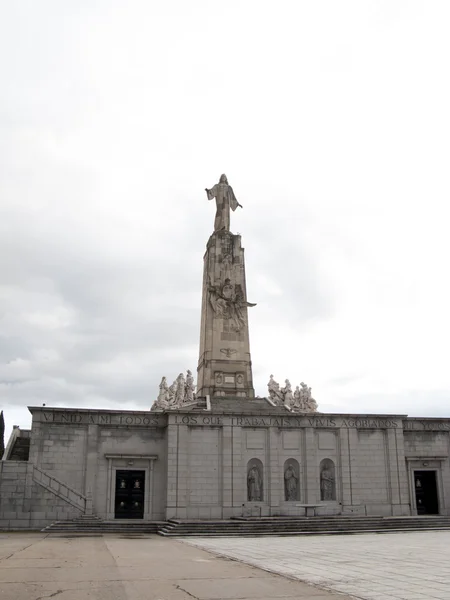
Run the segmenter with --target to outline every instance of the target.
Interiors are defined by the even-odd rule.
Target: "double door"
[[[143,519],[144,515],[145,487],[145,471],[141,470],[116,470],[116,476],[115,499],[115,519]]]

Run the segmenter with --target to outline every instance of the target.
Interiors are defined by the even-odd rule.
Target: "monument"
[[[265,397],[255,396],[249,338],[249,310],[256,306],[247,297],[244,252],[240,236],[230,231],[230,213],[241,207],[224,174],[216,185],[206,190],[207,198],[216,202],[215,225],[206,245],[203,273],[199,354],[196,385],[193,370],[163,375],[150,411],[99,410],[38,406],[28,407],[32,415],[31,431],[14,427],[0,466],[0,527],[7,529],[43,527],[56,520],[94,514],[103,519],[141,520],[188,519],[223,519],[246,516],[304,516],[309,510],[318,515],[365,515],[388,516],[430,514],[450,514],[450,419],[409,418],[405,415],[320,414],[311,389],[303,380],[298,386],[286,377],[281,384],[270,374]]]
[[[252,399],[255,395],[253,386],[248,325],[248,308],[256,305],[247,301],[244,253],[241,243],[241,236],[230,233],[230,209],[234,211],[240,205],[224,174],[212,189],[206,189],[208,199],[216,198],[217,209],[214,225],[214,231],[209,239],[204,257],[202,303],[197,392],[198,396],[232,396]]]
[[[244,249],[241,244],[241,236],[230,232],[230,212],[242,206],[237,200],[225,174],[221,174],[219,182],[210,189],[205,188],[208,200],[216,199],[216,212],[213,232],[208,240],[204,259],[199,353],[196,393],[191,370],[186,379],[182,374],[168,387],[166,376],[162,377],[157,400],[153,403],[152,410],[166,410],[183,408],[196,403],[196,398],[218,398],[255,399],[250,351],[248,309],[257,305],[247,301]],[[303,382],[293,391],[289,379],[285,379],[285,385],[281,388],[271,374],[268,386],[268,402],[274,406],[285,408],[291,412],[313,413],[317,411],[317,402],[311,397],[311,389]]]

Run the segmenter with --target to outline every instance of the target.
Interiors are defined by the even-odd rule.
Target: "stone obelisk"
[[[197,396],[209,395],[213,397],[230,396],[245,398],[254,398],[254,393],[249,342],[248,315],[248,308],[255,305],[247,302],[245,274],[244,251],[241,245],[241,236],[230,233],[230,209],[234,211],[240,206],[225,175],[221,175],[220,182],[211,189],[205,189],[209,200],[215,199],[217,208],[214,226],[214,233],[210,236],[204,258],[200,348],[198,367]]]

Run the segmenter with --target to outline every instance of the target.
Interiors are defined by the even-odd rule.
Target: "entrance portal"
[[[427,471],[414,471],[414,483],[416,500],[417,514],[420,515],[428,515],[439,514],[436,478],[436,471],[431,470]]]
[[[115,519],[143,519],[144,513],[145,471],[139,470],[116,470],[116,477],[115,500]]]

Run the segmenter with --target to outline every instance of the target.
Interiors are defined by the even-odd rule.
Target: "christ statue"
[[[222,173],[218,184],[214,185],[211,189],[206,189],[208,200],[216,199],[216,205],[217,209],[214,224],[214,231],[216,232],[225,230],[226,231],[230,231],[230,207],[234,212],[238,206],[242,208],[242,205],[237,201],[232,188],[228,183],[226,175]]]

